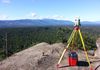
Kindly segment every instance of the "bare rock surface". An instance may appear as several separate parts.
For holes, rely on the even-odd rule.
[[[38,44],[32,47],[17,53],[0,62],[0,70],[57,70],[56,64],[57,64],[58,61],[60,57],[62,52],[64,49],[65,45],[61,43],[49,44],[44,42],[39,44]],[[79,53],[78,54],[79,60],[82,65],[83,63],[83,65],[73,66],[75,67],[70,67],[68,64],[68,52],[66,52],[64,57],[60,64],[61,66],[58,70],[85,70],[89,70],[89,66],[87,65],[88,66],[84,66],[84,62],[85,63],[86,63],[86,59],[85,55],[83,51],[80,50],[75,52]],[[90,61],[91,61],[93,66],[93,70],[100,70],[100,59],[98,58],[94,58],[93,56],[89,55]]]
[[[97,50],[95,52],[95,57],[96,57],[100,58],[100,38],[98,38],[96,42],[97,48]]]

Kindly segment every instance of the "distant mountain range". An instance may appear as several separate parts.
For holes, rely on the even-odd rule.
[[[66,26],[71,25],[71,26],[75,24],[73,23],[75,22],[62,20],[48,19],[33,19],[35,20],[27,19],[23,19],[21,20],[0,20],[0,28],[14,27],[22,27],[35,26]],[[94,22],[84,21],[80,23],[83,25],[100,25],[100,22]]]

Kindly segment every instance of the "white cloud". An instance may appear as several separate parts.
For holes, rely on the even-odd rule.
[[[11,0],[1,0],[2,3],[9,4],[11,3]]]
[[[54,16],[49,16],[45,18],[52,19],[62,20],[66,20],[66,18],[64,16],[56,15],[52,15]]]
[[[29,15],[34,18],[35,17],[37,16],[36,13],[33,12]]]
[[[31,12],[26,15],[26,19],[38,19],[39,18],[37,14],[33,12]]]
[[[54,15],[53,18],[56,19],[64,19],[64,16],[56,15]]]
[[[4,15],[0,15],[0,20],[7,20],[8,18],[8,16],[3,14]]]
[[[31,12],[26,15],[26,19],[52,19],[61,20],[65,20],[67,19],[63,16],[57,15],[49,16],[51,15],[45,16],[41,16],[34,12]]]

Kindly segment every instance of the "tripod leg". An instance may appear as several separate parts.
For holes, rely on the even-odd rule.
[[[79,31],[78,29],[81,40],[83,46],[83,50],[84,49],[87,61],[89,64],[89,66],[91,66],[89,58],[86,50],[85,45],[83,40],[82,35],[80,31],[80,28]]]
[[[68,48],[71,42],[73,37],[74,37],[76,30],[73,30],[73,31],[68,41],[68,45],[67,45],[62,54],[58,62],[59,65],[67,49],[66,48]]]
[[[68,42],[67,40],[67,44],[70,42],[73,35],[75,31],[76,30],[73,30],[70,36]]]
[[[76,31],[75,29],[73,33],[73,34],[70,38],[67,46],[65,47],[68,48],[70,44],[71,43],[73,38],[74,38]]]

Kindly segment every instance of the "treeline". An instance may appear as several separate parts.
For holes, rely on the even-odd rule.
[[[5,58],[5,56],[9,56],[16,52],[20,51],[29,47],[38,43],[42,42],[46,42],[50,44],[57,42],[61,42],[64,38],[65,41],[67,41],[68,34],[71,32],[70,29],[69,29],[65,27],[64,28],[62,27],[28,27],[26,28],[10,28],[0,29],[0,56],[1,58]]]
[[[0,29],[0,60],[4,59],[4,58],[9,56],[13,54],[29,47],[31,47],[31,46],[41,42],[46,42],[50,44],[58,42],[62,42],[66,44],[69,37],[72,31],[72,28],[64,27],[28,27],[26,28],[4,28]],[[91,36],[91,33],[88,34],[87,32],[83,31],[83,34],[87,49],[91,49],[95,48],[95,46],[96,36],[95,38],[92,34]],[[78,48],[82,49],[82,45],[80,41],[81,40],[76,41],[78,42]]]

